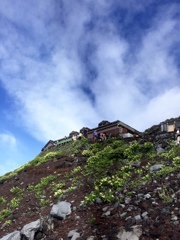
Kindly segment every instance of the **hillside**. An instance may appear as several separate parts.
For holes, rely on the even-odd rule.
[[[118,239],[125,240],[148,240],[152,239],[167,240],[180,240],[180,189],[180,146],[176,146],[172,140],[165,147],[146,141],[133,141],[129,143],[119,138],[120,139],[109,139],[103,142],[90,142],[86,139],[55,148],[50,151],[46,151],[41,153],[34,159],[15,171],[0,178],[0,239],[6,240],[9,239],[13,240],[40,239],[54,240],[65,239],[72,239],[91,240],[95,239],[112,240]],[[67,203],[69,207],[67,212],[65,211],[59,215],[53,213],[52,208],[56,206],[58,202],[63,204]],[[37,221],[39,219],[40,225],[33,228],[27,224]]]

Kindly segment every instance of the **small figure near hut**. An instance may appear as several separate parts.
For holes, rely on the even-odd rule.
[[[105,133],[102,132],[100,135],[100,137],[102,141],[106,140],[106,136]]]
[[[96,130],[95,130],[93,134],[93,137],[94,141],[97,141],[98,137],[98,134]]]
[[[83,136],[86,137],[87,137],[87,130],[85,128],[83,131]]]

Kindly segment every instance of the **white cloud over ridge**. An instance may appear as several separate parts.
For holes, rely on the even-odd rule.
[[[179,18],[176,16],[180,5],[171,3],[157,7],[157,13],[148,20],[150,27],[142,29],[135,33],[140,40],[132,43],[130,38],[134,38],[134,33],[128,33],[129,37],[125,37],[123,30],[130,21],[138,21],[133,19],[137,12],[143,13],[146,9],[141,2],[136,9],[130,11],[127,21],[115,23],[112,12],[115,6],[105,1],[97,1],[96,9],[90,1],[80,1],[76,2],[66,1],[47,1],[49,0],[25,2],[21,0],[15,1],[8,0],[0,3],[0,13],[1,17],[0,30],[2,37],[0,41],[0,55],[1,69],[0,78],[9,94],[14,97],[17,108],[17,117],[21,117],[21,122],[32,135],[42,141],[63,137],[73,130],[78,130],[84,126],[93,127],[97,126],[98,122],[104,119],[112,121],[118,119],[141,131],[169,117],[175,117],[179,115],[178,106],[180,99],[178,92],[180,89],[178,64],[172,50],[178,43]],[[122,5],[116,2],[121,15],[125,9],[130,9],[131,1]],[[153,1],[147,1],[150,7]],[[9,4],[13,4],[10,9]]]
[[[0,142],[1,146],[3,144],[8,145],[9,148],[13,148],[16,147],[17,141],[15,137],[11,134],[7,133],[0,133]]]
[[[0,169],[0,175],[1,177],[4,173],[8,172],[8,168],[9,169],[15,168],[14,169],[18,166],[18,163],[15,161],[13,161],[14,157],[15,157],[17,152],[18,142],[16,138],[12,133],[6,132],[1,132],[0,135],[0,150],[1,154]]]

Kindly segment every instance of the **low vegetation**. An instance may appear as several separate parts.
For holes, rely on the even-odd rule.
[[[62,156],[72,156],[86,157],[87,160],[82,164],[78,165],[68,172],[63,176],[67,181],[61,179],[61,174],[57,173],[51,174],[46,177],[41,179],[39,183],[30,185],[25,189],[22,187],[14,187],[10,189],[12,197],[8,202],[6,196],[0,196],[0,220],[11,224],[11,222],[7,222],[7,217],[11,215],[14,208],[18,208],[25,194],[30,193],[34,194],[38,201],[41,207],[45,207],[51,203],[51,199],[46,196],[46,189],[50,189],[53,196],[58,200],[64,195],[73,192],[75,189],[84,187],[85,184],[87,189],[87,194],[82,200],[82,204],[88,204],[95,201],[98,198],[105,202],[110,202],[114,201],[121,202],[121,195],[118,193],[126,187],[129,197],[132,193],[134,188],[140,186],[149,182],[153,179],[159,178],[180,169],[180,146],[175,146],[171,141],[167,150],[161,153],[157,154],[153,145],[151,142],[139,143],[135,141],[128,143],[119,138],[120,139],[109,139],[104,142],[89,143],[86,138],[63,146],[54,148],[53,150],[40,153],[37,157],[28,163],[22,166],[18,169],[1,177],[0,178],[1,182],[18,174],[18,172],[26,170],[31,167],[38,166],[50,160],[57,161],[57,157]],[[167,202],[171,202],[171,198],[166,185],[158,194],[160,198]],[[162,164],[161,170],[153,174],[149,171],[150,167],[156,164]]]

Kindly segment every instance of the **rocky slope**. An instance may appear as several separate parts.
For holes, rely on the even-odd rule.
[[[148,240],[152,239],[161,240],[180,240],[180,177],[180,147],[173,144],[153,144],[145,141],[127,143],[119,139],[109,139],[105,142],[93,143],[82,140],[51,151],[42,153],[27,164],[18,169],[13,173],[9,173],[0,178],[0,239],[6,240],[47,239],[51,240],[64,239],[77,239],[86,240],[99,239],[108,240],[112,239],[131,240]],[[59,209],[56,204],[67,204],[68,208]],[[55,208],[58,212],[53,212]]]

